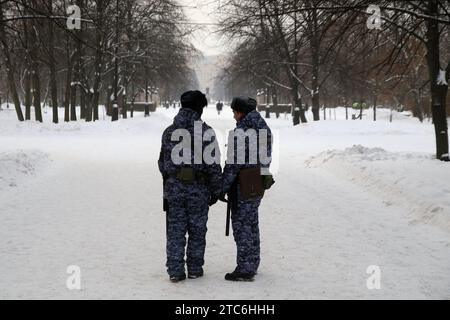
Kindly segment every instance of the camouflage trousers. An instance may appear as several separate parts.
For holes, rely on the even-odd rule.
[[[261,201],[260,199],[253,201],[238,201],[237,211],[232,214],[232,221],[233,233],[237,248],[237,266],[235,270],[236,272],[245,273],[251,273],[256,274],[258,268],[260,263],[260,237],[259,228],[258,209]]]
[[[167,235],[167,244],[166,248],[167,256],[167,271],[170,276],[185,274],[185,254],[187,257],[186,262],[189,273],[197,273],[203,270],[206,241],[207,225],[209,207],[207,202],[203,202],[195,201],[191,202],[187,201],[184,203],[176,201],[169,203]],[[186,248],[186,234],[188,234],[187,249]]]

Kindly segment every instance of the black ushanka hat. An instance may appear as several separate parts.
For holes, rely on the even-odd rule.
[[[207,106],[207,100],[205,95],[201,92],[197,90],[198,91],[188,91],[186,92],[182,95],[180,100],[182,108],[187,108],[191,109],[195,111],[201,115],[203,111],[203,108]]]
[[[232,101],[231,106],[232,110],[240,112],[247,114],[254,110],[256,110],[257,103],[255,99],[248,97],[234,97]]]

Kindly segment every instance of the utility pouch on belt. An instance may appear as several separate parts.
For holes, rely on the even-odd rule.
[[[264,195],[264,189],[263,182],[261,174],[261,170],[259,166],[254,168],[242,169],[239,174],[240,191],[242,199],[245,200],[261,197]]]
[[[266,190],[268,190],[275,184],[275,180],[274,180],[272,175],[263,175],[262,178],[263,184],[263,188]]]
[[[177,173],[176,176],[177,179],[182,182],[187,183],[193,183],[195,179],[195,175],[194,170],[193,168],[186,167],[184,168],[180,168]]]

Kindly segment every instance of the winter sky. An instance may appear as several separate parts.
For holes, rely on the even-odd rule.
[[[186,15],[189,21],[200,24],[199,29],[194,33],[192,41],[195,47],[200,50],[206,55],[216,55],[222,53],[224,49],[220,42],[219,37],[212,33],[216,30],[216,26],[209,24],[217,23],[215,17],[216,9],[220,1],[214,0],[176,0],[183,6]]]

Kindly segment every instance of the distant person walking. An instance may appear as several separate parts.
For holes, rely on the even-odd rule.
[[[223,103],[219,100],[216,105],[216,109],[217,109],[219,116],[220,114],[223,109]]]

